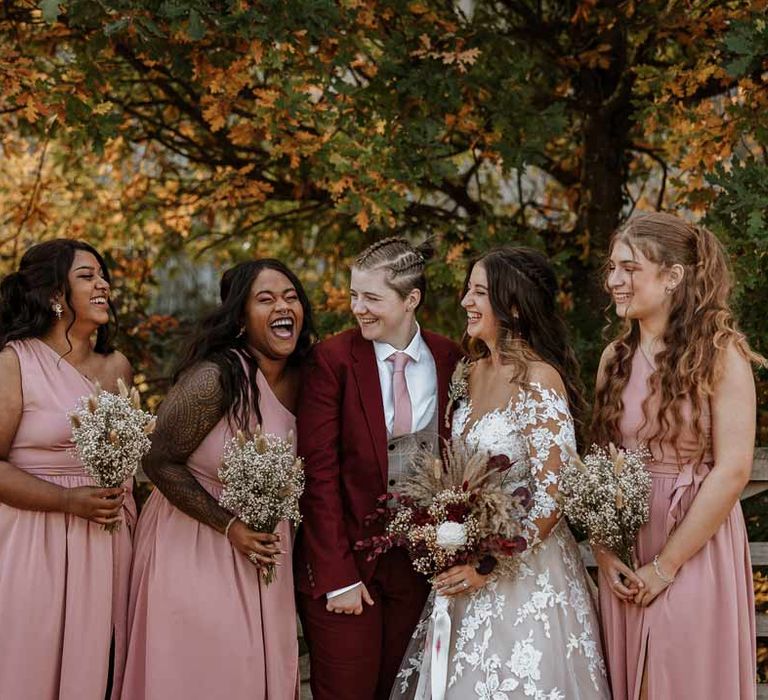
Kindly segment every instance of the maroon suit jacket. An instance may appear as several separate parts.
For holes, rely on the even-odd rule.
[[[295,545],[295,577],[298,590],[315,598],[359,581],[369,582],[377,563],[366,561],[366,553],[352,550],[356,541],[381,532],[381,525],[364,526],[364,519],[376,509],[376,498],[387,491],[387,434],[377,365],[372,342],[365,340],[357,328],[339,334],[316,345],[305,371],[298,412],[298,454],[305,460],[306,486],[301,502],[303,521]],[[438,400],[438,423],[443,437],[447,437],[444,421],[450,379],[461,352],[454,342],[440,335],[422,330],[422,335],[434,358],[437,372]]]

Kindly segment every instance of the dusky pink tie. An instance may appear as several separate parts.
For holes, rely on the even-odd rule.
[[[403,352],[396,352],[388,357],[387,361],[392,362],[394,367],[392,387],[393,395],[394,412],[393,437],[412,433],[412,407],[405,376],[405,369],[411,357]]]

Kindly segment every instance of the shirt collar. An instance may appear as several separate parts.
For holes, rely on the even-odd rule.
[[[417,322],[416,327],[416,333],[407,347],[402,350],[415,362],[419,361],[422,351],[423,338],[422,337],[419,324]],[[384,362],[392,355],[398,351],[395,347],[388,343],[373,341],[375,355],[378,361]]]

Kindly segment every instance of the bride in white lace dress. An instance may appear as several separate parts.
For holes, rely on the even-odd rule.
[[[451,626],[447,679],[431,669],[434,592],[428,602],[397,677],[390,700],[518,700],[610,700],[610,693],[600,644],[598,620],[588,578],[576,542],[557,506],[558,471],[569,458],[568,448],[575,448],[574,426],[569,405],[581,408],[575,361],[555,306],[556,278],[545,258],[531,249],[506,247],[492,251],[471,266],[462,303],[468,314],[466,350],[473,361],[460,382],[452,417],[452,435],[495,455],[506,455],[512,464],[505,481],[511,491],[522,485],[530,490],[534,500],[524,527],[528,548],[521,556],[519,570],[514,577],[497,577],[482,566],[456,566],[437,577],[436,592],[449,598]]]

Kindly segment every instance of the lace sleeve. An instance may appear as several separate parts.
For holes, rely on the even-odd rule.
[[[530,548],[544,540],[559,520],[561,512],[558,506],[558,485],[560,469],[570,457],[568,447],[575,449],[575,434],[573,422],[566,399],[555,390],[534,384],[525,390],[518,409],[519,426],[526,443],[532,478],[532,505],[527,519],[525,536]]]
[[[173,386],[158,413],[157,427],[153,437],[151,451],[144,460],[144,469],[148,476],[169,501],[187,515],[223,533],[231,516],[200,484],[187,467],[187,460],[224,414],[223,400],[219,377],[219,370],[213,363],[203,363],[189,371]]]

